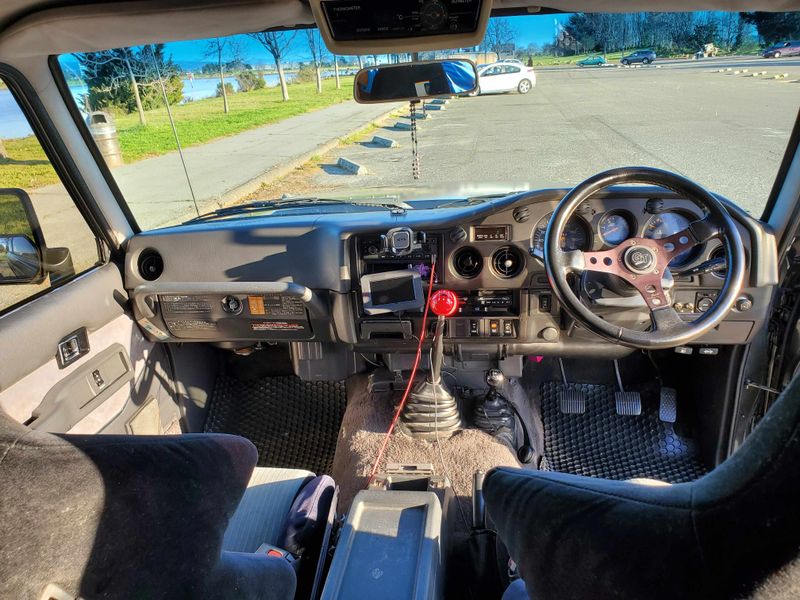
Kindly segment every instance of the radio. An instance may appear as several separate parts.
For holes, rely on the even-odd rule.
[[[459,309],[455,316],[519,316],[519,293],[509,290],[478,290],[457,292],[459,297]]]

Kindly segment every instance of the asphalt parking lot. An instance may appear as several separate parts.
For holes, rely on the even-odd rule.
[[[538,86],[527,95],[511,94],[455,99],[419,126],[421,181],[413,181],[410,133],[393,127],[394,121],[358,142],[338,148],[322,157],[319,167],[305,171],[305,188],[294,186],[292,193],[344,192],[380,188],[388,192],[395,188],[424,187],[489,191],[493,188],[530,189],[574,185],[598,171],[624,165],[647,165],[677,171],[726,196],[758,216],[767,199],[800,105],[800,60],[780,59],[735,58],[694,61],[665,61],[645,68],[537,68]],[[363,165],[367,174],[353,176],[335,165],[341,156]],[[369,141],[374,133],[397,141],[397,148],[379,148]],[[790,75],[780,81],[752,74],[759,71]],[[407,112],[395,121],[408,123]]]

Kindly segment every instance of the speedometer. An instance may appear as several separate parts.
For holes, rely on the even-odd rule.
[[[668,237],[685,229],[690,225],[690,220],[682,214],[674,212],[665,212],[653,216],[646,225],[644,233],[644,237],[651,239],[662,239]],[[692,257],[694,253],[692,249],[687,251],[676,256],[670,263],[671,266],[681,266],[687,263]]]
[[[567,251],[578,250],[588,250],[590,246],[590,241],[587,227],[578,218],[573,218],[567,224],[561,238],[561,248]],[[532,234],[531,241],[531,254],[536,257],[542,259],[544,255],[544,241],[548,224],[553,212],[549,213],[538,222]]]
[[[606,213],[600,220],[598,224],[598,232],[600,237],[604,243],[611,246],[615,246],[621,243],[630,237],[631,231],[631,226],[628,220],[624,215],[617,213]]]

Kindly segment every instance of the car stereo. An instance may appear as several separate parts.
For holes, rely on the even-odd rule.
[[[424,306],[424,298],[420,274],[415,271],[401,270],[376,273],[362,276],[360,281],[364,311],[368,315],[374,315],[401,312],[407,310],[418,310]]]

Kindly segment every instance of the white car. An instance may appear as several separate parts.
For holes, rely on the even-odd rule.
[[[533,68],[510,62],[503,61],[487,65],[479,69],[478,94],[501,93],[517,90],[520,94],[527,94],[536,84],[536,76]]]

